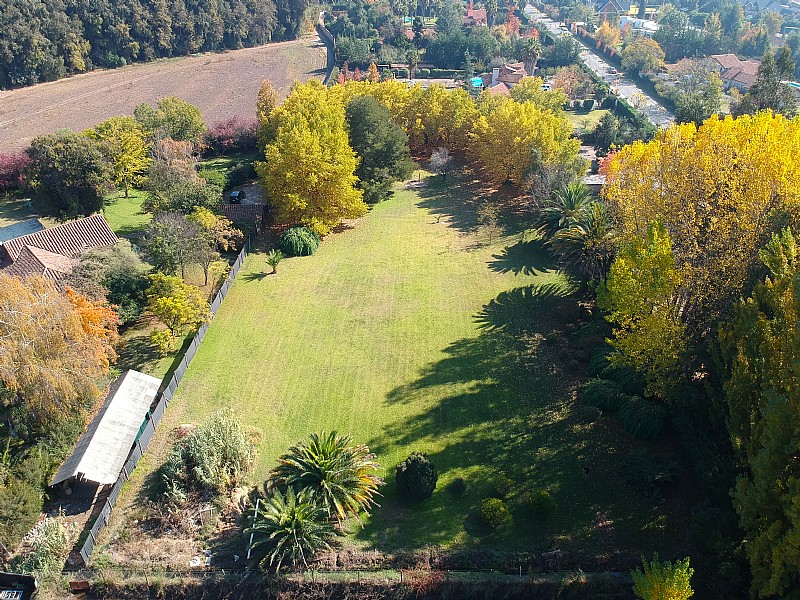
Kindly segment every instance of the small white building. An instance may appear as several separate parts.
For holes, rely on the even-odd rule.
[[[660,25],[656,22],[651,20],[634,17],[627,15],[623,15],[619,17],[619,26],[620,30],[630,27],[630,30],[633,35],[648,37],[652,37],[652,35],[660,29]]]

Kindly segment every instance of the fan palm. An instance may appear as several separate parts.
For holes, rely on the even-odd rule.
[[[602,202],[592,202],[583,219],[569,227],[560,230],[550,239],[549,246],[563,268],[595,281],[602,279],[609,267],[616,250],[613,223],[607,207]]]
[[[536,224],[541,229],[548,240],[561,230],[571,227],[584,221],[590,209],[592,202],[592,195],[590,190],[583,184],[579,182],[572,182],[555,194],[554,198],[546,202],[537,215]]]
[[[374,499],[383,480],[375,474],[381,468],[366,445],[353,443],[349,436],[339,436],[334,432],[314,434],[290,448],[288,452],[278,458],[278,466],[273,469],[270,478],[270,487],[285,488],[292,487],[303,490],[327,512],[328,516],[341,522],[352,516],[358,518],[359,511],[366,510],[376,504]]]
[[[246,532],[254,534],[253,549],[266,547],[266,554],[262,560],[262,564],[268,560],[269,564],[278,570],[287,558],[292,562],[302,561],[304,565],[308,566],[307,560],[319,549],[330,549],[329,540],[334,535],[333,524],[328,518],[323,508],[319,506],[303,491],[297,493],[290,486],[283,495],[280,490],[273,490],[255,516],[254,525]]]

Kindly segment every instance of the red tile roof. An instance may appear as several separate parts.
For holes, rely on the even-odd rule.
[[[36,274],[52,280],[58,281],[71,272],[77,260],[34,247],[24,246],[21,250],[16,260],[9,266],[2,270],[2,274],[10,276],[24,277]]]
[[[487,12],[486,9],[468,9],[465,16],[463,18],[463,24],[468,25],[487,24],[488,22]]]
[[[76,258],[86,251],[91,249],[110,246],[117,243],[118,239],[101,214],[80,219],[7,241],[2,245],[11,261],[16,261],[23,247],[30,246],[67,257]]]
[[[241,221],[245,221],[253,223],[259,230],[264,220],[264,216],[266,211],[266,206],[263,204],[233,204],[223,203],[216,206],[216,211],[234,222]]]

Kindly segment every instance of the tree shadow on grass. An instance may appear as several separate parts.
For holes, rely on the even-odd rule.
[[[489,263],[489,267],[493,270],[500,273],[509,273],[529,275],[535,275],[541,273],[545,273],[555,270],[555,262],[540,237],[532,240],[518,242],[510,246],[505,247],[502,252],[493,256],[494,260]]]
[[[388,485],[383,489],[384,497],[365,528],[354,535],[381,551],[414,550],[445,543],[452,549],[477,547],[501,551],[541,552],[556,546],[588,558],[583,565],[603,566],[623,555],[630,536],[642,536],[643,525],[664,514],[664,507],[642,506],[635,492],[619,485],[618,460],[630,443],[613,417],[592,423],[582,420],[574,400],[574,388],[583,376],[581,367],[569,360],[569,347],[552,343],[547,336],[574,321],[576,313],[570,307],[577,303],[568,285],[530,285],[500,294],[476,315],[481,334],[456,341],[442,351],[445,357],[424,369],[416,380],[392,390],[386,399],[389,404],[423,406],[421,411],[388,424],[382,433],[367,443],[379,458],[400,450],[401,458],[414,451],[426,451],[441,475],[435,495],[421,504],[409,505],[396,495],[393,464],[386,464]],[[490,533],[476,518],[481,499],[493,495],[499,471],[514,482],[506,501],[515,518],[512,528]],[[533,516],[521,500],[525,492],[548,489],[557,501],[557,512],[547,517]],[[615,525],[625,530],[624,536],[608,535],[598,524],[598,513],[609,514]],[[456,476],[466,479],[468,492],[458,497],[446,488]],[[581,467],[591,464],[592,480],[585,479]],[[635,546],[636,553],[649,547]]]

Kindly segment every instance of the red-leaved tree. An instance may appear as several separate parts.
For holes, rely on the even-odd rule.
[[[218,122],[210,127],[206,135],[206,143],[215,154],[252,150],[256,147],[256,139],[259,125],[257,119],[249,119],[238,116],[234,116]]]
[[[25,179],[24,174],[24,170],[30,162],[30,156],[24,151],[13,153],[4,153],[0,152],[0,192],[11,191],[19,188],[23,183]]]

